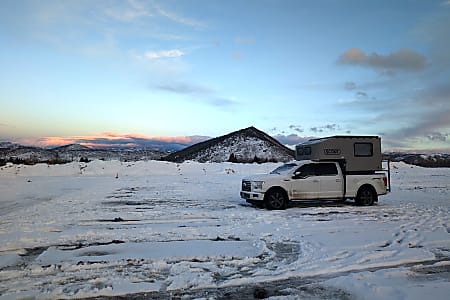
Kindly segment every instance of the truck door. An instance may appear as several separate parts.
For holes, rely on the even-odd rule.
[[[342,177],[338,172],[337,167],[335,163],[320,163],[316,165],[316,178],[320,181],[320,186],[318,194],[318,198],[341,198],[343,195],[343,181]]]
[[[292,180],[292,195],[293,199],[317,199],[320,187],[320,182],[316,176],[315,177],[316,171],[316,164],[305,164],[297,169],[294,173]]]

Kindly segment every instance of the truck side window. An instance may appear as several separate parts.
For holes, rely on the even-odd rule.
[[[369,157],[373,156],[373,144],[371,143],[354,143],[354,156],[357,157]]]
[[[316,172],[316,169],[315,164],[306,164],[297,169],[294,173],[294,178],[304,178],[310,176],[315,176]]]
[[[322,164],[317,164],[316,169],[316,175],[319,176],[334,176],[338,174],[338,172],[335,164],[329,163],[326,163]]]

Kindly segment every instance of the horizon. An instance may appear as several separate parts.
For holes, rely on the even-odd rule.
[[[47,138],[40,138],[40,141],[36,142],[33,140],[18,140],[14,141],[4,140],[0,140],[0,143],[9,143],[24,146],[36,147],[49,150],[61,147],[73,145],[79,145],[93,149],[106,150],[129,149],[150,149],[154,144],[176,145],[181,146],[180,150],[205,141],[216,138],[216,137],[199,136],[183,137],[147,137],[140,136],[137,138],[132,135],[119,136],[115,136],[109,139],[106,137],[83,137]],[[392,154],[396,153],[415,154],[450,154],[450,149],[389,149],[385,149],[382,142],[382,153]],[[301,138],[297,144],[291,140],[282,138],[275,136],[270,136],[288,148],[295,150],[295,146],[310,139],[322,138],[326,137],[313,136]],[[230,134],[225,132],[222,136]]]
[[[150,142],[167,142],[188,145],[249,127],[254,126],[286,145],[292,146],[310,138],[338,135],[376,135],[381,137],[384,152],[450,153],[450,6],[450,0],[344,1],[250,0],[246,1],[186,0],[69,1],[44,0],[0,1],[0,43],[5,46],[0,48],[0,140],[43,147],[74,144],[86,145],[135,144]]]

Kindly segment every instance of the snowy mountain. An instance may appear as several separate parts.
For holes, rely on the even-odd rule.
[[[408,164],[415,165],[423,167],[450,167],[450,154],[417,154],[401,153],[396,152],[392,153],[384,153],[385,158],[389,160],[399,162],[404,162]]]
[[[286,147],[270,136],[254,127],[249,127],[232,133],[205,141],[191,146],[177,152],[171,154],[163,159],[175,162],[182,162],[187,160],[191,160],[201,162],[242,162],[246,163],[253,162],[277,162],[294,160],[294,151]]]
[[[70,145],[66,145],[53,148],[53,150],[61,152],[68,151],[84,151],[91,150],[91,148],[78,144],[68,144]]]
[[[9,161],[15,163],[37,162],[44,161],[48,161],[54,159],[55,155],[53,154],[51,150],[35,147],[18,145],[16,144],[10,144],[8,147],[5,143],[6,147],[0,147],[0,162],[5,162]]]
[[[6,141],[0,141],[0,149],[9,148],[19,147],[21,145],[16,144]]]
[[[4,144],[5,147],[0,147],[0,165],[3,165],[9,162],[20,164],[30,164],[42,163],[57,164],[75,161],[82,161],[86,162],[97,159],[102,160],[136,161],[141,160],[157,160],[166,155],[168,152],[156,150],[142,149],[96,149],[76,144],[67,145],[50,149],[35,147],[23,146],[15,144],[8,145]]]

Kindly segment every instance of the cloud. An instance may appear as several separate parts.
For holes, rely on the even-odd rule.
[[[445,132],[440,132],[440,130],[445,130],[445,126],[450,126],[450,109],[446,110],[438,113],[435,112],[417,116],[417,120],[412,120],[411,125],[393,130],[389,135],[396,138],[401,138],[405,139],[412,138],[417,138],[433,136],[444,135],[449,134]]]
[[[141,18],[150,17],[154,17],[155,15],[151,10],[151,9],[139,1],[134,1],[131,0],[127,1],[123,1],[116,3],[117,5],[106,7],[104,10],[104,14],[109,17],[122,22],[131,22]]]
[[[372,132],[382,131],[384,147],[404,150],[415,149],[450,149],[449,143],[450,139],[450,45],[450,10],[443,9],[422,19],[411,32],[423,49],[427,49],[427,57],[413,51],[404,49],[387,55],[374,54],[370,55],[358,49],[350,49],[342,54],[338,60],[338,64],[350,66],[359,66],[374,70],[384,75],[396,73],[397,77],[379,78],[371,81],[353,80],[349,79],[343,85],[343,89],[352,92],[352,96],[338,100],[337,104],[345,104],[347,108],[360,114],[347,121]]]
[[[310,128],[311,131],[315,133],[331,132],[333,131],[340,130],[341,128],[339,125],[335,124],[326,124],[326,125],[318,127],[314,127]]]
[[[209,101],[212,105],[220,107],[230,107],[235,105],[236,103],[235,101],[230,99],[224,98],[214,98]]]
[[[155,86],[156,89],[167,92],[183,95],[196,96],[190,100],[200,102],[202,102],[216,107],[220,107],[222,108],[226,107],[230,108],[237,104],[234,100],[225,97],[221,97],[216,95],[216,91],[208,87],[203,86],[187,82],[183,82],[168,82],[159,84]]]
[[[33,145],[43,147],[50,147],[61,146],[71,144],[79,144],[90,147],[129,147],[144,148],[151,145],[154,145],[170,143],[178,144],[188,146],[210,139],[210,137],[197,135],[189,136],[178,136],[172,137],[168,136],[148,137],[137,134],[123,134],[111,132],[105,132],[95,136],[80,136],[58,137],[46,137],[22,139],[17,140],[17,142],[26,145]]]
[[[182,56],[186,54],[182,51],[178,49],[173,49],[171,50],[163,50],[155,52],[145,52],[143,56],[148,59],[153,59],[170,58],[174,58]]]
[[[309,129],[314,134],[311,136],[302,136],[295,133],[288,134],[284,131],[273,135],[273,137],[283,144],[289,146],[294,146],[318,137],[322,133],[329,132],[327,133],[344,130],[339,125],[335,124],[327,124],[323,126],[313,127]],[[303,133],[305,130],[299,125],[290,125],[288,129],[297,131],[299,133]],[[273,128],[268,131],[277,131],[279,128]],[[347,134],[351,134],[351,131],[348,130],[344,132]]]
[[[360,66],[374,69],[380,71],[385,75],[392,75],[399,71],[419,71],[424,70],[427,65],[427,62],[425,56],[407,49],[400,49],[399,51],[386,55],[382,55],[374,53],[367,55],[362,51],[356,48],[352,48],[341,54],[338,60],[338,64],[345,65]]]
[[[422,108],[422,110],[418,112],[416,116],[412,116],[412,125],[402,130],[401,133],[407,136],[412,136],[419,135],[425,136],[432,135],[432,133],[440,132],[444,135],[448,133],[443,131],[450,131],[450,85],[446,84],[428,86],[427,88],[422,90],[415,95],[413,100],[415,105]]]
[[[191,18],[176,11],[177,6],[166,2],[139,0],[124,0],[90,1],[86,0],[72,1],[34,1],[21,1],[24,3],[11,5],[4,11],[9,11],[9,18],[0,18],[0,23],[9,31],[16,37],[42,42],[62,51],[81,54],[96,55],[101,55],[103,49],[108,54],[112,53],[117,55],[127,53],[140,46],[130,47],[130,41],[139,41],[153,39],[172,40],[189,39],[189,34],[196,29],[207,28],[207,23]],[[174,34],[173,24],[183,27],[182,36]]]
[[[98,7],[99,10],[104,12],[104,15],[115,20],[128,23],[137,21],[141,19],[146,19],[163,18],[172,22],[194,28],[204,28],[208,26],[205,23],[182,15],[172,10],[166,6],[162,6],[160,3],[156,3],[152,1],[133,0],[121,1],[112,2],[113,5],[103,5]]]
[[[417,149],[419,145],[427,145],[423,147],[445,148],[449,149],[448,138],[450,134],[450,106],[448,105],[450,97],[450,87],[444,86],[430,86],[414,95],[414,97],[408,105],[413,108],[416,107],[421,109],[408,110],[403,113],[396,110],[392,111],[386,110],[381,116],[388,122],[395,120],[400,120],[398,127],[386,132],[386,140],[390,146],[399,144],[401,140],[403,144],[403,149]]]
[[[357,92],[353,98],[349,99],[339,100],[338,103],[348,105],[352,109],[357,108],[361,115],[347,121],[372,131],[383,131],[383,141],[384,148],[393,149],[439,149],[449,149],[450,119],[450,108],[449,104],[450,94],[450,83],[433,84],[429,81],[440,81],[433,77],[421,76],[421,82],[424,86],[420,88],[408,88],[406,95],[402,87],[409,87],[409,83],[400,83],[399,80],[381,90],[381,95],[370,96],[365,92]],[[384,90],[388,90],[389,94],[384,94]],[[319,127],[315,132],[320,132]]]
[[[172,82],[168,83],[163,83],[156,86],[157,89],[168,92],[180,94],[187,94],[206,95],[214,93],[215,92],[211,89],[207,87],[202,86],[184,82]]]
[[[433,141],[440,141],[445,142],[450,135],[450,133],[444,133],[446,134],[439,132],[433,132],[427,136],[427,138]]]
[[[368,96],[368,94],[364,92],[360,91],[359,90],[356,94],[356,97],[359,98],[367,98]]]
[[[155,4],[154,7],[156,11],[159,15],[179,24],[185,25],[199,29],[205,28],[207,27],[205,23],[194,19],[183,16],[172,11],[158,4]]]
[[[304,130],[300,125],[290,125],[289,128],[296,131],[300,133],[305,131]]]
[[[313,137],[302,137],[296,134],[292,134],[286,135],[282,134],[278,134],[274,136],[273,137],[277,140],[281,143],[281,144],[290,146],[294,146],[301,143],[305,142],[312,138]]]

